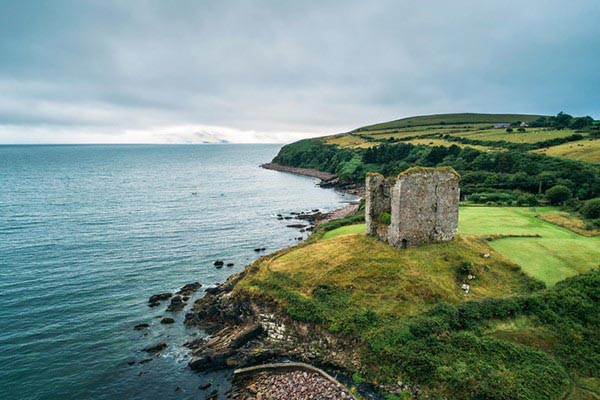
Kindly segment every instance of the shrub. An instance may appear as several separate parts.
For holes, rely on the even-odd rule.
[[[572,197],[572,191],[568,187],[561,185],[556,185],[546,191],[546,197],[551,204],[555,205],[559,205],[563,203],[567,200]]]
[[[600,198],[597,198],[586,201],[581,210],[581,213],[585,219],[596,219],[600,218]]]
[[[391,214],[387,212],[381,212],[379,216],[379,221],[386,225],[390,225],[391,223]]]
[[[512,128],[508,128],[507,127],[506,132],[509,133],[513,132],[513,129]]]

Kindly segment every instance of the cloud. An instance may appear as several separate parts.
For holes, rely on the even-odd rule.
[[[0,26],[0,142],[141,142],[162,143],[207,141],[258,142],[288,142],[298,138],[346,131],[361,125],[413,115],[443,112],[500,112],[555,113],[561,110],[600,117],[600,57],[594,49],[600,46],[599,2],[580,0],[567,7],[560,1],[436,1],[309,1],[305,2],[247,1],[200,2],[196,1],[56,1],[50,3],[12,2],[2,7]]]

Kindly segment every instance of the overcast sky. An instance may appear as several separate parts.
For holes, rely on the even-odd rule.
[[[364,125],[416,115],[452,112],[531,113],[555,114],[560,111],[600,118],[600,1],[421,0],[359,1],[274,1],[80,0],[66,1],[0,0],[0,143],[183,143],[225,140],[236,142],[290,142],[300,138],[342,132]]]

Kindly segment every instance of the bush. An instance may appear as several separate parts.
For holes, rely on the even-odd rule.
[[[512,133],[513,131],[513,129],[511,128],[507,128],[506,131],[508,133]]]
[[[556,185],[546,191],[546,197],[552,205],[558,205],[563,204],[567,200],[572,197],[572,191],[568,187],[561,185]]]
[[[587,219],[596,219],[600,218],[600,198],[597,198],[586,201],[581,210],[582,216]]]
[[[386,225],[390,225],[391,223],[391,217],[390,213],[385,212],[381,212],[379,216],[379,221]]]

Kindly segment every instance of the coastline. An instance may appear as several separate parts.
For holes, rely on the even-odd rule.
[[[300,168],[282,165],[274,163],[266,163],[259,166],[265,169],[291,173],[301,175],[317,178],[324,182],[329,182],[334,180],[337,178],[337,174],[330,173],[324,172],[314,169],[304,168]]]
[[[238,370],[260,366],[265,369],[258,378],[243,380],[232,378],[232,385],[226,395],[238,398],[272,397],[271,388],[278,387],[276,397],[284,395],[288,398],[304,399],[311,395],[327,394],[327,398],[351,399],[355,398],[348,389],[334,379],[335,383],[332,387],[331,382],[319,375],[307,375],[304,368],[296,368],[294,362],[309,363],[303,365],[328,375],[318,367],[328,366],[349,379],[347,375],[358,356],[351,350],[353,343],[346,343],[313,324],[301,323],[290,318],[273,304],[256,302],[244,297],[240,298],[234,294],[236,285],[256,263],[251,263],[242,271],[231,275],[224,283],[205,290],[205,295],[196,300],[185,316],[185,325],[199,327],[208,334],[207,338],[192,340],[184,345],[191,350],[188,366],[194,371],[203,372],[233,368]],[[321,179],[321,188],[333,188],[356,196],[364,193],[361,188],[340,186],[336,175],[310,169],[289,167],[271,163],[259,166],[263,168]],[[356,201],[326,213],[315,210],[311,213],[292,213],[294,219],[304,220],[312,225],[308,231],[322,223],[355,214],[359,209],[360,202]],[[281,373],[281,362],[290,366],[287,373]],[[323,352],[315,352],[311,346],[318,342]],[[287,247],[262,257],[269,257],[285,251]]]

